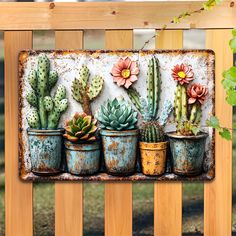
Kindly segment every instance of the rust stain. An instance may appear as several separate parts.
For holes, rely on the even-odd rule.
[[[108,146],[108,150],[110,151],[115,150],[117,150],[118,146],[118,143],[113,140],[112,139],[112,143]]]

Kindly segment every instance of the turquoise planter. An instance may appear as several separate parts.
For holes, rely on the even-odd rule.
[[[64,131],[63,129],[53,130],[43,130],[27,129],[28,135],[30,154],[32,172],[39,175],[51,175],[59,173],[60,171],[62,156],[62,135]]]
[[[98,172],[100,167],[100,143],[98,142],[84,143],[73,143],[67,140],[65,140],[65,148],[68,171],[72,174],[77,175],[90,175],[94,174]]]
[[[184,176],[192,176],[199,175],[202,173],[203,169],[203,163],[205,152],[205,147],[206,139],[209,135],[206,133],[200,133],[199,135],[193,136],[182,136],[178,135],[175,133],[167,133],[168,138],[169,137],[172,156],[173,172],[176,174]]]
[[[125,176],[133,174],[135,171],[137,158],[136,157],[137,152],[138,136],[138,130],[120,131],[101,130],[100,133],[101,134],[103,147],[105,164],[107,172],[112,175],[121,175]]]

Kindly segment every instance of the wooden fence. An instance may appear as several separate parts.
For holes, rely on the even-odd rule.
[[[140,28],[152,28],[157,29],[178,14],[186,11],[200,8],[203,2],[197,1],[190,2],[184,1],[176,1],[174,2],[149,2],[77,3],[0,3],[0,30],[4,30],[5,72],[5,176],[6,236],[31,236],[33,232],[33,213],[32,190],[33,184],[20,181],[18,174],[18,80],[18,65],[17,61],[18,53],[21,49],[32,48],[32,30],[55,30],[56,49],[83,48],[83,29],[105,29],[105,44],[107,49],[127,49],[133,47],[133,29]],[[236,26],[236,9],[233,2],[226,1],[211,11],[187,19],[180,24],[173,25],[161,34],[156,44],[157,48],[167,49],[182,48],[183,40],[183,29],[196,28],[206,29],[206,48],[213,49],[216,54],[216,114],[225,126],[230,127],[232,122],[232,109],[225,101],[225,94],[221,85],[222,71],[233,64],[233,56],[228,44],[231,34],[231,29]],[[204,236],[231,236],[232,204],[232,143],[223,140],[216,134],[216,177],[214,182],[204,184]],[[182,183],[154,183],[154,236],[180,236],[182,232]],[[83,183],[55,183],[55,236],[78,236],[83,234]],[[105,183],[105,236],[127,236],[132,235],[132,183]]]

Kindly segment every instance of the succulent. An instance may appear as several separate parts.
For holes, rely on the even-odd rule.
[[[91,84],[88,83],[90,75],[90,74],[89,70],[87,66],[83,65],[80,70],[79,75],[79,79],[75,78],[72,84],[72,94],[73,98],[81,104],[84,112],[89,115],[92,115],[90,104],[100,93],[103,87],[104,81],[102,77],[97,75],[93,78]]]
[[[31,91],[27,93],[26,98],[29,104],[33,107],[27,115],[27,119],[28,123],[31,128],[44,129],[53,129],[57,128],[62,111],[63,113],[67,109],[68,105],[68,101],[66,98],[66,91],[64,86],[60,85],[57,89],[54,98],[50,97],[50,91],[55,85],[58,79],[58,75],[56,71],[50,71],[50,62],[48,58],[45,54],[41,54],[38,58],[38,64],[37,71],[33,70],[29,72],[28,76],[28,80],[30,85],[32,89]]]
[[[159,124],[157,121],[151,121],[143,123],[140,129],[140,141],[144,142],[153,143],[161,142],[165,141],[165,137],[163,129]]]
[[[70,141],[74,142],[83,141],[92,141],[96,140],[96,136],[97,126],[96,127],[97,120],[93,118],[85,113],[76,113],[71,120],[67,121],[65,126],[65,130],[66,132],[63,136]]]
[[[118,130],[131,130],[136,128],[137,120],[138,113],[132,109],[132,106],[122,98],[122,99],[119,100],[116,98],[111,101],[109,99],[106,104],[101,106],[100,109],[97,114],[96,117],[100,123],[100,127],[103,129],[114,130],[120,131]]]

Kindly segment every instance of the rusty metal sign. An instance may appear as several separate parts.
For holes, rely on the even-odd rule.
[[[214,52],[210,50],[159,50],[137,51],[93,51],[77,50],[65,51],[61,50],[43,51],[24,50],[19,53],[19,171],[21,179],[29,181],[200,181],[211,180],[215,177],[214,130],[206,125],[207,119],[214,114],[215,79],[214,74],[215,59]]]

